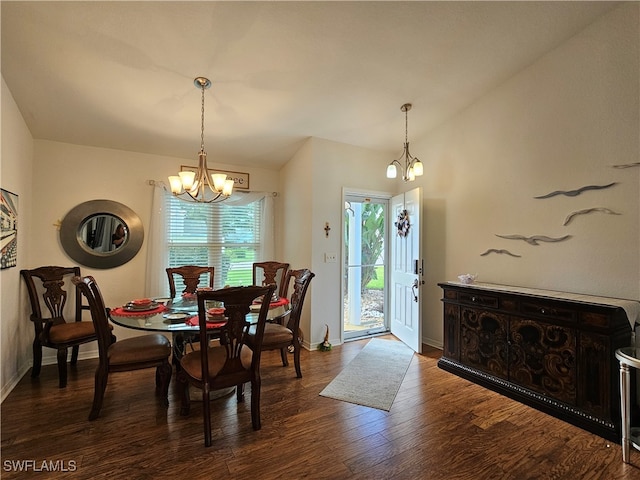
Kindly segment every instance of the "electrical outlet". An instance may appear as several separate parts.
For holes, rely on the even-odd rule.
[[[325,253],[325,263],[336,263],[337,261],[337,254],[333,253]]]

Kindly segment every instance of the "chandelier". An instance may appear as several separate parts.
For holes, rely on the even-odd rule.
[[[405,140],[403,152],[401,156],[398,159],[394,160],[388,165],[386,174],[387,178],[397,178],[397,168],[402,169],[402,178],[405,182],[415,180],[415,177],[423,175],[423,163],[417,158],[412,156],[409,151],[408,132],[408,111],[412,108],[412,104],[408,103],[401,106],[401,111],[405,112]],[[402,161],[404,158],[404,166]]]
[[[199,161],[196,171],[180,171],[177,175],[168,177],[172,194],[182,200],[201,203],[210,203],[225,201],[232,193],[234,182],[232,179],[227,179],[227,175],[224,173],[209,174],[206,157],[207,155],[204,149],[204,104],[205,90],[211,87],[211,83],[209,79],[202,77],[195,77],[194,82],[195,86],[201,89],[201,143],[200,150],[198,155]]]

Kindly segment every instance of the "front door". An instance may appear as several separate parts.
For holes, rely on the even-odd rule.
[[[390,268],[390,332],[415,351],[420,354],[422,343],[421,339],[422,283],[423,267],[421,255],[421,213],[422,197],[420,187],[393,197],[391,201],[389,220],[391,251],[389,264]]]

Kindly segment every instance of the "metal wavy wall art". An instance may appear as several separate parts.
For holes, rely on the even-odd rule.
[[[522,240],[526,242],[531,245],[535,245],[536,246],[540,244],[539,242],[558,242],[566,240],[572,237],[570,235],[566,235],[562,237],[555,238],[541,235],[536,235],[528,237],[521,235],[502,235],[496,234],[496,236],[501,238],[513,240]]]
[[[640,166],[640,162],[633,162],[635,163],[624,164],[612,165],[612,168],[620,169],[624,169],[634,167],[638,167]]]
[[[486,256],[492,253],[501,254],[505,254],[513,257],[520,258],[521,258],[521,255],[514,254],[507,250],[503,249],[495,249],[491,248],[493,249],[488,249],[488,250],[481,254],[481,256]]]
[[[573,212],[566,217],[563,225],[565,226],[569,224],[576,216],[588,214],[595,212],[599,212],[614,215],[621,215],[621,214],[604,207],[597,207],[595,208],[591,208],[580,210]]]
[[[617,182],[613,182],[606,185],[587,185],[575,190],[566,191],[560,190],[549,193],[545,195],[533,197],[536,199],[544,199],[553,197],[559,195],[563,195],[571,197],[577,196],[586,191],[593,190],[599,190],[609,188],[617,184]]]

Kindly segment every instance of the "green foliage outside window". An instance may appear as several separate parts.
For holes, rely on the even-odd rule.
[[[379,285],[384,279],[384,268],[376,265],[384,249],[385,224],[384,207],[382,204],[370,203],[362,203],[361,228],[361,286],[362,294],[366,289],[375,288],[383,288]],[[347,208],[345,211],[345,240],[346,264],[349,265],[348,251],[349,237],[349,223],[354,219]]]

